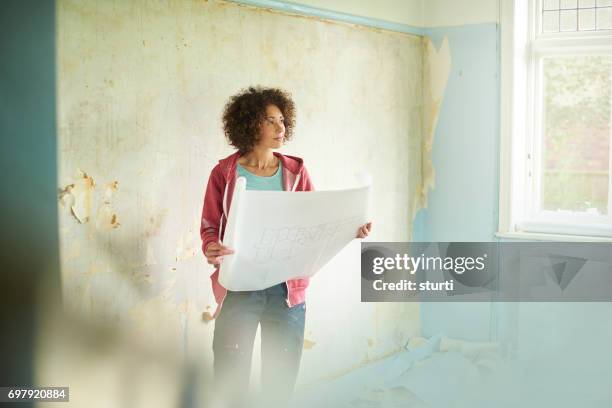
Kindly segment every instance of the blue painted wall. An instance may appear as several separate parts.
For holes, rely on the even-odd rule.
[[[497,23],[426,29],[426,33],[438,48],[444,36],[448,37],[451,54],[451,71],[444,97],[434,138],[432,157],[435,173],[435,188],[429,192],[428,208],[419,211],[415,220],[414,240],[419,241],[492,241],[498,225],[498,197],[500,82],[499,32]]]
[[[432,159],[435,172],[435,188],[429,191],[428,208],[419,211],[414,222],[414,241],[494,241],[498,223],[500,77],[499,28],[498,23],[490,23],[450,27],[427,28],[425,32],[438,49],[444,37],[448,38],[451,55],[451,69],[434,137]],[[421,303],[421,334],[427,337],[440,333],[452,337],[470,340],[488,340],[497,338],[497,306],[489,303]]]
[[[451,337],[472,340],[499,340],[518,361],[504,382],[500,382],[497,399],[502,406],[611,406],[612,395],[609,391],[609,373],[612,362],[612,354],[606,351],[612,341],[612,303],[541,302],[489,303],[421,303],[421,334],[427,337],[440,333]],[[494,236],[498,223],[500,82],[500,37],[497,23],[428,29],[427,33],[438,47],[444,35],[448,37],[452,61],[451,71],[433,143],[433,163],[436,173],[436,186],[429,193],[429,206],[417,214],[414,225],[414,241],[498,241]],[[508,394],[507,389],[520,391]]]

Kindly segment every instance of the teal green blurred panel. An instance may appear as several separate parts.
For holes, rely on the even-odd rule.
[[[32,385],[34,380],[34,342],[36,334],[37,289],[41,288],[54,299],[59,300],[59,266],[56,179],[57,167],[56,150],[55,1],[7,0],[0,2],[0,128],[2,148],[0,161],[2,193],[1,226],[2,270],[0,281],[2,304],[0,315],[3,327],[0,339],[3,367],[0,381],[2,385]]]
[[[0,65],[2,126],[2,178],[4,189],[4,207],[12,210],[12,217],[8,218],[9,224],[18,227],[14,233],[23,234],[27,237],[38,236],[42,230],[49,232],[57,224],[55,206],[56,167],[55,106],[55,54],[54,1],[3,1],[0,26],[2,30],[1,43],[2,61]]]

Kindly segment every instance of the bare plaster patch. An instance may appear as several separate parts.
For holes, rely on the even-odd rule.
[[[87,223],[90,218],[92,203],[92,196],[96,185],[94,179],[85,172],[79,169],[77,171],[77,178],[75,182],[67,185],[59,191],[59,200],[62,205],[70,208],[70,212],[79,223]]]
[[[435,132],[437,126],[440,110],[451,69],[451,56],[448,38],[445,36],[438,51],[430,38],[424,38],[424,59],[423,104],[425,108],[423,114],[422,175],[422,183],[416,197],[417,201],[415,211],[421,208],[427,208],[428,190],[435,187],[435,171],[432,161],[432,151]]]
[[[113,194],[118,190],[118,181],[114,181],[106,185],[101,200],[99,198],[100,193],[96,189],[96,183],[93,177],[81,169],[77,169],[77,173],[75,181],[59,189],[59,202],[64,207],[69,208],[71,214],[79,223],[84,224],[89,222],[92,218],[92,215],[95,211],[95,225],[98,230],[111,230],[119,227],[120,225],[118,217],[112,205]],[[101,201],[98,206],[98,201]]]

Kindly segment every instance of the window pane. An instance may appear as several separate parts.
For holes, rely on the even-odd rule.
[[[579,10],[579,30],[595,30],[595,9],[588,9],[584,10]]]
[[[543,14],[543,32],[559,32],[559,11],[544,11]]]
[[[559,0],[543,0],[543,10],[555,10],[559,9]]]
[[[612,29],[612,7],[608,7],[610,8],[603,8],[597,9],[597,29]]]
[[[562,10],[561,13],[561,31],[577,31],[577,10]]]
[[[562,9],[577,8],[577,0],[561,0],[561,7]]]
[[[597,0],[597,6],[612,6],[612,0]]]
[[[541,209],[554,211],[561,210],[577,211],[604,215],[608,215],[608,194],[611,128],[612,70],[612,56],[550,57],[544,60],[544,138],[543,143]]]
[[[595,5],[595,0],[579,0],[579,7],[581,8],[594,7]]]

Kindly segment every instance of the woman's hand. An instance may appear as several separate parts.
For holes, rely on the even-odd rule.
[[[224,255],[234,254],[233,250],[224,246],[218,242],[215,242],[211,244],[206,248],[205,256],[208,263],[216,266],[221,263]]]
[[[368,222],[359,228],[357,232],[356,238],[364,238],[368,236],[371,230],[372,226],[372,222]]]

